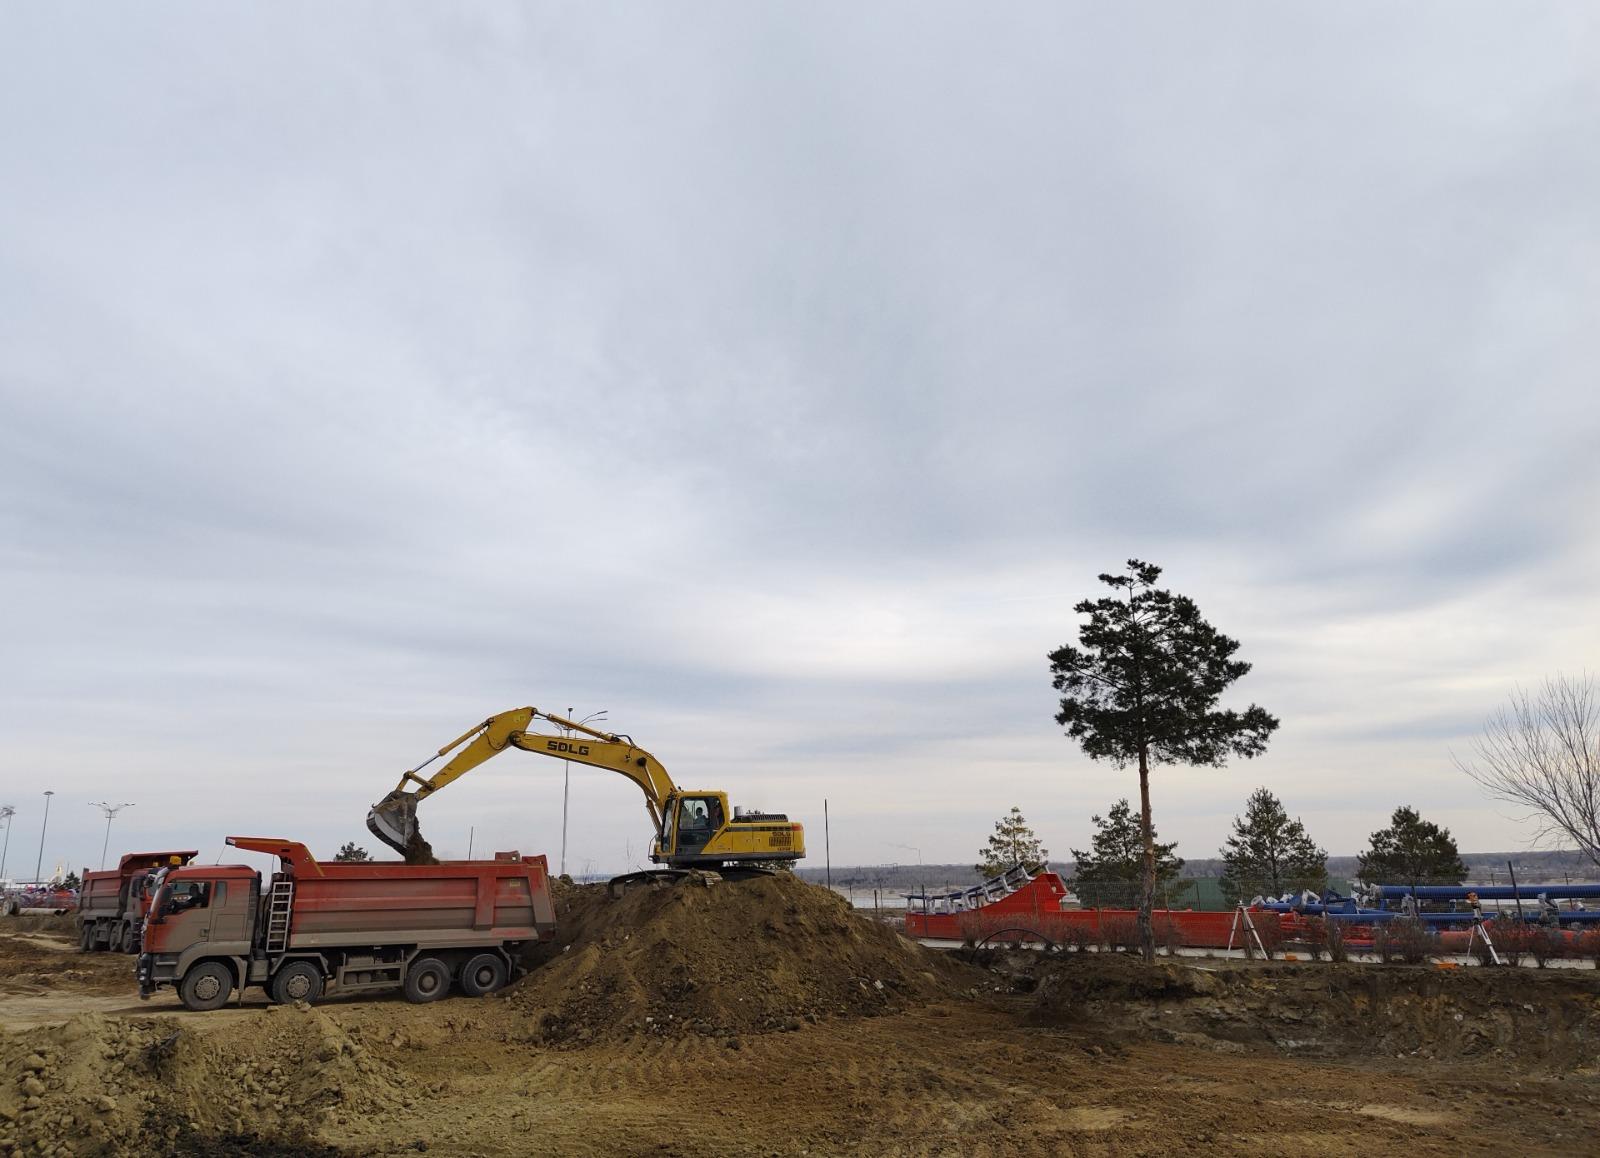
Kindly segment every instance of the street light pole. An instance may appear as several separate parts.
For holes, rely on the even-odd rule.
[[[0,806],[0,819],[5,820],[6,828],[3,848],[0,848],[0,880],[5,880],[5,865],[9,847],[9,839],[15,808],[10,805]]]
[[[104,872],[112,819],[124,808],[134,806],[133,802],[123,802],[115,806],[103,801],[101,802],[90,802],[90,806],[98,807],[102,810],[106,819],[106,826],[105,837],[103,841],[102,856],[99,869]]]
[[[54,794],[54,790],[45,790],[43,794],[45,798],[45,808],[35,873],[34,884],[40,883],[42,870],[42,859],[47,831],[50,803],[50,799]]]

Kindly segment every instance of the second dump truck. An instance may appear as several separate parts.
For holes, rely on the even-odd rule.
[[[149,907],[151,883],[159,870],[189,864],[198,854],[197,850],[132,853],[121,856],[117,869],[84,873],[78,903],[81,952],[108,951],[134,953],[139,951],[142,926]]]
[[[237,992],[259,985],[275,1002],[314,1001],[325,995],[399,988],[412,1003],[438,1000],[453,988],[469,996],[483,996],[506,985],[526,944],[554,936],[555,918],[545,857],[504,853],[494,859],[419,866],[384,862],[318,862],[302,843],[275,838],[228,837],[228,846],[278,856],[281,870],[264,882],[260,872],[244,864],[169,868],[158,875],[136,971],[142,998],[171,985],[189,1010],[219,1009]]]

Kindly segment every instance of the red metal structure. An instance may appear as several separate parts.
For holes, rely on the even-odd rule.
[[[1060,875],[1044,870],[1003,896],[990,898],[978,889],[955,898],[908,898],[912,903],[906,914],[906,931],[911,937],[980,942],[990,938],[1020,941],[1047,940],[1056,944],[1115,943],[1129,936],[1138,915],[1134,909],[1062,909],[1070,894]],[[1243,940],[1233,929],[1234,912],[1155,910],[1153,918],[1157,941],[1183,947],[1226,948],[1231,938],[1236,946]],[[1282,939],[1278,913],[1252,909],[1251,918],[1264,940],[1273,945]]]
[[[149,906],[149,881],[159,869],[189,864],[198,854],[197,850],[128,853],[121,857],[117,869],[84,873],[78,900],[81,952],[105,950],[133,953],[138,952],[142,925]]]
[[[190,1009],[213,1009],[225,1004],[234,991],[260,985],[274,1001],[316,1000],[326,992],[348,993],[400,987],[414,1003],[442,998],[453,984],[468,996],[481,996],[503,986],[515,970],[517,952],[528,942],[553,936],[555,921],[545,857],[502,853],[493,859],[418,866],[391,862],[318,862],[302,843],[276,838],[228,837],[229,846],[278,856],[281,868],[262,889],[261,873],[244,865],[192,866],[163,871],[145,927],[145,950],[137,964],[141,998],[171,984]]]

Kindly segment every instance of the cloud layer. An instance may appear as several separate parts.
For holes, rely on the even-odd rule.
[[[820,855],[822,799],[830,799],[835,861],[966,860],[1013,802],[1063,856],[1132,779],[1083,759],[1056,730],[1044,654],[1074,634],[1073,603],[1130,554],[1160,562],[1257,666],[1238,691],[1285,721],[1267,757],[1226,771],[1164,771],[1155,790],[1163,835],[1208,856],[1251,787],[1266,782],[1331,850],[1353,852],[1398,803],[1413,803],[1481,850],[1525,840],[1449,763],[1515,682],[1598,665],[1600,362],[1600,25],[1586,7],[1282,10],[1236,7],[701,6],[695,9],[264,7],[246,13],[177,4],[153,15],[13,11],[0,47],[0,517],[4,800],[21,808],[9,869],[35,852],[41,790],[56,789],[46,859],[97,862],[102,830],[88,800],[134,800],[112,843],[218,847],[225,833],[266,830],[336,847],[396,776],[474,720],[512,705],[608,712],[683,780],[806,819]],[[509,755],[430,802],[425,823],[443,849],[559,850],[561,766]],[[574,771],[567,867],[615,870],[642,855],[646,820],[630,785]]]

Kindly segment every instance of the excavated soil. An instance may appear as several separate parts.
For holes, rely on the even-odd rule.
[[[557,889],[558,938],[535,949],[528,959],[529,975],[506,992],[503,999],[529,1020],[542,1042],[580,1044],[600,1039],[695,1034],[724,1039],[736,1048],[741,1034],[793,1030],[828,1017],[875,1017],[946,997],[977,982],[964,967],[856,914],[834,893],[785,873],[734,883],[703,876],[682,884],[633,887],[615,899],[605,885],[567,886]]]
[[[44,929],[49,931],[16,931],[17,925],[8,920],[0,933],[0,991],[19,993],[61,990],[80,990],[102,992],[127,991],[132,983],[135,958],[130,955],[108,953],[82,954],[77,952],[77,935],[69,920],[63,931],[57,918],[22,918],[13,920],[36,920],[53,922],[47,925],[22,926],[26,929]]]
[[[1109,1041],[1156,1040],[1234,1051],[1276,1052],[1324,1058],[1420,1058],[1504,1063],[1549,1069],[1588,1068],[1600,1061],[1600,978],[1591,972],[1350,965],[1274,965],[1202,968],[1171,961],[1148,964],[1119,954],[1009,954],[1000,968],[1017,987],[1036,991],[1031,1024],[1088,1028]]]
[[[407,842],[403,853],[404,863],[411,865],[436,865],[440,863],[435,854],[431,843],[424,838],[419,830],[414,832]]]
[[[189,1031],[179,1020],[80,1015],[63,1024],[0,1039],[0,1071],[12,1078],[0,1086],[0,1151],[43,1154],[69,1138],[74,1152],[148,1155],[306,1153],[317,1149],[311,1134],[334,1109],[351,1114],[384,1115],[402,1107],[406,1097],[388,1072],[368,1059],[360,1043],[320,1012],[308,1008],[268,1007],[247,1038],[222,1045]]]
[[[140,1005],[127,977],[120,998],[65,981],[37,996],[0,987],[0,1156],[24,1158],[196,1158],[213,1155],[327,1158],[518,1158],[525,1155],[977,1155],[1374,1155],[1569,1155],[1593,1152],[1600,1128],[1599,977],[1523,970],[1446,972],[1398,967],[1143,963],[1121,956],[995,952],[969,965],[935,955],[782,880],[636,894],[614,903],[592,888],[563,896],[566,929],[532,973],[502,998],[413,1006],[393,998],[332,1002],[312,1008],[247,1005],[195,1015],[166,993]],[[59,934],[0,935],[0,983],[10,960],[65,975],[98,958],[126,970],[128,958],[67,952]],[[30,1024],[40,1002],[53,1003],[49,1024]]]

